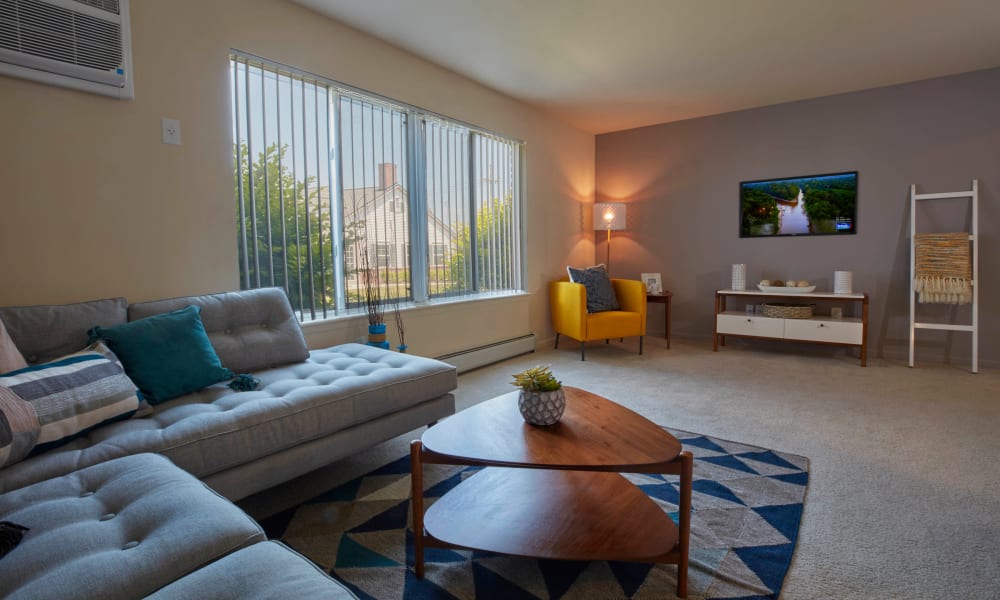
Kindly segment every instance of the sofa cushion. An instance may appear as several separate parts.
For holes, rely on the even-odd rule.
[[[139,387],[149,404],[157,404],[174,397],[193,392],[209,385],[231,379],[234,373],[224,368],[208,338],[200,317],[201,307],[192,305],[168,313],[156,315],[108,328],[96,327],[90,331],[91,338],[105,340],[122,362],[128,375]]]
[[[264,288],[258,289],[131,304],[128,310],[129,320],[135,320],[193,305],[201,307],[201,317],[209,338],[223,365],[236,373],[247,373],[305,360],[309,354],[301,329],[282,288]]]
[[[126,300],[122,298],[112,298],[65,305],[44,305],[21,307],[0,307],[0,318],[4,321],[11,337],[28,363],[34,364],[46,362],[82,349],[88,345],[88,330],[95,326],[113,326],[127,321]]]
[[[94,427],[131,416],[140,408],[140,398],[136,386],[125,374],[121,365],[103,343],[97,343],[87,349],[44,364],[34,366],[0,376],[0,389],[7,390],[26,402],[36,415],[39,427],[32,452],[44,451],[67,441]],[[25,407],[16,403],[7,395],[6,405],[13,410],[5,412],[11,419],[18,415],[24,423],[22,411]]]
[[[2,319],[0,319],[0,373],[4,373],[20,369],[28,366],[26,361],[7,331]]]
[[[594,313],[613,310],[619,310],[620,306],[606,268],[602,263],[593,267],[579,268],[567,267],[568,276],[571,282],[582,284],[586,289],[587,313]]]
[[[184,600],[195,598],[200,600],[261,599],[326,599],[335,600],[357,598],[353,594],[310,561],[281,543],[272,541],[255,544],[242,549],[196,571],[174,582],[148,597],[147,600]]]
[[[15,551],[0,560],[0,598],[140,598],[224,555],[264,539],[263,531],[245,513],[161,456],[141,454],[89,467],[0,496],[0,520],[9,520],[31,528]]]
[[[117,422],[92,431],[84,437],[52,451],[28,459],[5,469],[0,480],[0,492],[70,472],[74,469],[114,458],[145,451],[162,453],[184,469],[202,478],[270,455],[445,395],[457,386],[456,367],[431,359],[388,351],[353,343],[316,351],[304,362],[254,373],[262,382],[256,391],[234,392],[221,383],[161,404],[149,418]]]

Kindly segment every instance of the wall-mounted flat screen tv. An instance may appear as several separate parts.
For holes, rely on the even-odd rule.
[[[777,179],[747,181],[740,183],[740,237],[753,237],[856,234],[857,230],[857,171]]]

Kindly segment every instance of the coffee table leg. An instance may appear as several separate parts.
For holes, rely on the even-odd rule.
[[[412,499],[411,503],[413,515],[414,551],[414,570],[417,578],[422,579],[424,575],[424,542],[423,537],[424,533],[423,518],[424,514],[423,499],[423,480],[421,456],[422,444],[419,440],[411,441],[411,475]]]
[[[681,462],[679,514],[679,550],[677,595],[681,598],[687,598],[687,589],[689,554],[691,519],[691,508],[693,455],[688,450],[680,453],[679,458]]]

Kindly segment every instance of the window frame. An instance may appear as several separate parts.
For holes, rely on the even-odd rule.
[[[329,203],[331,228],[328,248],[323,249],[326,258],[332,261],[335,298],[332,309],[324,307],[322,315],[309,316],[302,306],[295,308],[301,321],[318,321],[345,315],[354,316],[365,309],[347,301],[346,284],[349,278],[358,278],[350,272],[347,255],[355,243],[347,244],[344,233],[344,196],[342,120],[341,100],[342,96],[353,96],[405,114],[406,137],[405,164],[401,166],[406,178],[395,180],[407,190],[406,198],[389,198],[389,215],[403,213],[409,228],[408,237],[397,238],[389,245],[388,269],[409,269],[409,303],[431,304],[437,301],[473,300],[488,296],[524,293],[527,266],[525,208],[526,200],[525,155],[526,145],[524,141],[410,104],[236,49],[230,49],[230,77],[234,77],[237,68],[259,68],[295,78],[301,78],[328,88],[327,122],[321,125],[317,116],[316,127],[329,127],[330,145],[328,162],[330,174]],[[507,289],[481,292],[474,274],[472,290],[446,295],[429,295],[429,269],[443,266],[435,264],[428,232],[427,163],[425,129],[421,126],[425,119],[441,122],[468,130],[471,136],[482,136],[499,140],[511,145],[514,157],[509,166],[512,179],[512,209],[516,215],[514,223],[515,262],[511,264],[511,284]],[[474,267],[479,263],[473,225],[468,259]],[[408,264],[400,266],[396,248],[400,243],[406,247],[403,258]],[[230,80],[230,88],[234,96],[231,108],[238,106],[236,80]],[[480,214],[473,199],[471,219],[475,225]],[[475,161],[475,152],[470,144],[468,160]],[[242,117],[250,121],[250,115],[234,114],[234,122]],[[469,179],[470,194],[475,198],[474,183]],[[237,202],[243,206],[242,190],[238,190]],[[387,244],[387,240],[372,241],[370,245]],[[243,233],[237,243],[245,246],[246,240]],[[260,283],[247,282],[248,287],[260,287]],[[409,252],[413,248],[422,248],[424,252]],[[381,262],[373,252],[373,261],[377,264]],[[235,144],[240,140],[237,125]],[[444,262],[448,263],[448,253],[446,249]],[[241,287],[246,283],[241,275]],[[449,242],[437,243],[448,247]]]

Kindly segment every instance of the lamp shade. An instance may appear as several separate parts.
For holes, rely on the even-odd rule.
[[[625,203],[594,203],[594,230],[625,230],[627,211]]]

